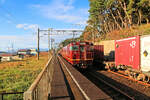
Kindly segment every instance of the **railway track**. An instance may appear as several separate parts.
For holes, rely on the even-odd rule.
[[[127,79],[131,80],[135,82],[137,82],[142,85],[145,86],[146,86],[150,87],[150,82],[146,82],[138,80],[134,78],[133,77],[126,74],[124,73],[126,72],[120,71],[113,71],[109,69],[108,72],[112,73]],[[109,63],[113,63],[115,62],[111,62]],[[107,64],[106,61],[105,63]]]
[[[96,84],[105,92],[111,96],[113,100],[134,100],[134,98],[130,96],[129,95],[118,88],[114,86],[110,83],[108,82],[104,79],[100,77],[99,76],[99,75],[94,74],[96,73],[88,72],[88,79],[89,77],[94,78],[91,80],[96,80]]]
[[[60,57],[58,57],[61,64],[63,70],[68,81],[74,95],[75,100],[112,100],[112,98],[104,92],[93,83],[87,79],[87,78],[71,65],[63,59]]]
[[[61,57],[58,57],[60,62],[60,64],[69,84],[71,89],[74,96],[74,98],[73,100],[108,100],[143,100],[149,100],[149,98],[148,96],[141,93],[135,89],[132,88],[119,81],[119,82],[115,80],[108,76],[112,74],[109,74],[105,76],[105,74],[101,73],[97,70],[91,69],[86,71],[80,70],[82,71],[76,69],[69,63]],[[95,91],[95,87],[97,87],[99,91]],[[89,85],[94,84],[94,88],[91,86]],[[105,71],[103,72],[107,73],[109,72]],[[77,75],[80,73],[82,75]],[[81,78],[84,76],[86,78]],[[91,82],[87,82],[87,80],[89,81]],[[95,96],[99,96],[98,98]],[[114,76],[113,73],[112,75]],[[103,96],[104,95],[106,96]],[[99,98],[100,96],[100,99]]]
[[[118,72],[111,71],[107,71],[109,72],[122,77],[128,79],[133,80],[131,81],[137,82],[142,85],[145,86],[146,86],[150,87],[150,83],[145,82],[137,80],[133,78],[128,76],[129,75],[125,75],[125,73],[121,72],[116,71]]]

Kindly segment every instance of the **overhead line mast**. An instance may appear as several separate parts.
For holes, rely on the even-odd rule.
[[[50,52],[50,39],[51,41],[51,50],[52,48],[52,42],[54,42],[54,40],[52,40],[52,35],[62,35],[66,34],[69,35],[73,35],[73,41],[74,39],[77,31],[78,32],[83,32],[83,30],[77,29],[54,29],[50,28],[47,30],[40,30],[38,27],[38,34],[37,39],[38,37],[37,42],[37,58],[39,61],[39,57],[40,49],[39,51],[40,47],[39,44],[40,46],[40,32],[44,31],[42,32],[48,32],[48,34],[44,34],[44,35],[48,35],[48,48]],[[50,56],[50,53],[49,54]]]

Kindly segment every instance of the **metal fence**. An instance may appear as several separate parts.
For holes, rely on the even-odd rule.
[[[24,93],[24,100],[48,100],[49,94],[50,96],[51,86],[52,78],[54,67],[53,63],[54,59],[53,58],[55,57],[51,57],[47,64],[41,72],[36,79],[32,84],[30,88]]]

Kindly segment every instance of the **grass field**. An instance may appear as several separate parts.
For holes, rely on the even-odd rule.
[[[27,90],[35,79],[42,69],[46,64],[48,60],[48,54],[46,53],[41,53],[40,55],[40,59],[39,62],[36,58],[36,56],[26,58],[22,61],[10,62],[1,62],[0,65],[0,92],[23,92]],[[4,96],[5,100],[22,100],[22,95],[7,95],[9,96]]]

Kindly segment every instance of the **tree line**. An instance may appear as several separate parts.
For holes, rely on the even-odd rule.
[[[86,39],[93,37],[92,35],[96,36],[100,36],[104,34],[108,33],[114,30],[120,30],[124,28],[132,28],[132,26],[137,25],[146,24],[150,22],[150,0],[89,0],[90,4],[89,14],[90,14],[88,22],[88,24],[85,29],[84,33],[83,33]],[[90,34],[91,33],[93,34]]]

